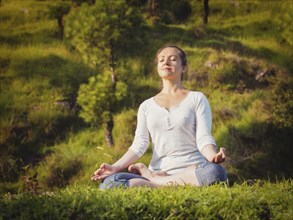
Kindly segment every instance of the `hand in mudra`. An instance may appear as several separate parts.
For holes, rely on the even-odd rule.
[[[225,161],[225,156],[226,158],[225,152],[225,148],[220,148],[219,152],[213,157],[212,162],[215,163],[221,163]]]
[[[116,167],[113,166],[109,164],[105,163],[101,164],[100,168],[95,171],[93,176],[92,179],[92,180],[96,181],[97,180],[105,179],[104,178],[113,174],[117,172],[117,171]]]

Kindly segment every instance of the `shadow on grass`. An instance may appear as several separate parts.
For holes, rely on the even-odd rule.
[[[51,86],[57,88],[64,88],[65,90],[69,88],[70,92],[74,91],[76,92],[80,84],[86,82],[89,76],[93,74],[93,69],[91,69],[85,65],[80,63],[75,63],[71,61],[67,60],[55,55],[49,55],[49,56],[33,59],[28,59],[24,58],[15,62],[12,66],[14,76],[29,80],[35,78],[41,78],[49,80]]]
[[[46,29],[44,29],[33,33],[27,32],[23,32],[16,34],[11,33],[7,34],[3,33],[0,32],[0,40],[1,44],[7,44],[14,47],[17,46],[30,45],[38,43],[47,44],[51,44],[53,39],[57,41],[57,39],[54,32],[50,30]]]

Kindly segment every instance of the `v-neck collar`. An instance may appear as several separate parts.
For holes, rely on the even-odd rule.
[[[182,100],[177,104],[173,106],[172,106],[169,108],[164,107],[158,104],[155,100],[155,96],[152,97],[152,99],[155,105],[164,110],[170,112],[174,110],[175,109],[180,106],[187,101],[192,92],[193,91],[189,91],[185,98]]]

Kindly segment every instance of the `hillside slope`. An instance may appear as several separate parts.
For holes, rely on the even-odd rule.
[[[46,187],[61,187],[74,182],[88,183],[93,170],[102,162],[113,162],[124,152],[131,143],[135,129],[137,105],[143,100],[155,94],[160,89],[160,82],[152,66],[152,62],[156,49],[165,44],[177,44],[185,50],[188,56],[189,70],[183,82],[188,89],[203,91],[208,97],[213,111],[213,132],[218,145],[227,147],[228,160],[224,165],[228,170],[231,177],[241,178],[292,178],[292,153],[290,149],[293,123],[292,114],[293,105],[292,52],[292,2],[284,0],[280,4],[273,1],[264,2],[260,1],[211,1],[209,23],[204,29],[201,24],[201,17],[195,13],[201,11],[199,3],[192,3],[194,14],[182,24],[158,24],[147,21],[147,47],[141,57],[132,57],[125,61],[125,65],[133,76],[133,87],[130,92],[131,101],[115,117],[114,137],[117,143],[111,150],[105,144],[102,126],[97,128],[86,125],[78,115],[80,107],[76,103],[77,94],[81,84],[87,83],[89,77],[96,74],[95,70],[83,63],[79,54],[73,50],[69,42],[65,39],[61,41],[55,36],[58,29],[57,21],[49,17],[49,6],[56,3],[49,1],[6,1],[1,2],[0,55],[1,99],[0,103],[1,125],[0,151],[1,185],[4,191],[16,184],[21,184],[22,176],[37,173],[39,181]],[[148,164],[150,156],[149,150],[141,160]]]

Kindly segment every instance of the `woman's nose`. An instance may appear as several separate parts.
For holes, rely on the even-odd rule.
[[[169,59],[165,59],[163,63],[163,65],[169,65],[170,64]]]

